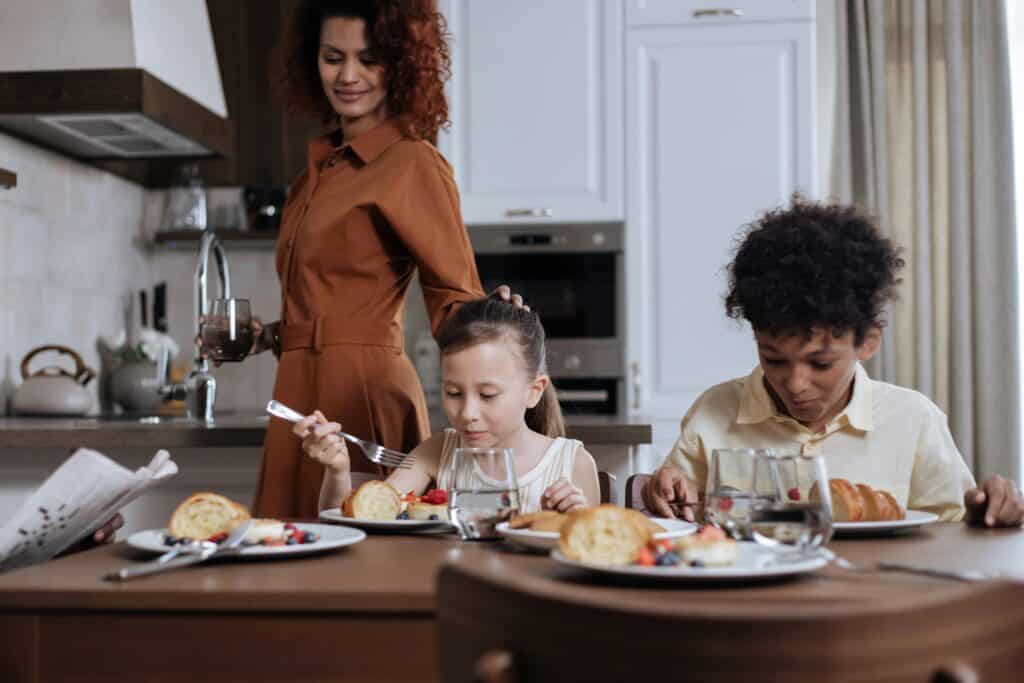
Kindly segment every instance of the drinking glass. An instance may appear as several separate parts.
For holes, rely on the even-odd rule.
[[[757,500],[750,513],[750,522],[754,540],[763,545],[784,549],[791,549],[803,553],[828,543],[832,534],[831,501],[824,459],[820,454],[786,454],[771,451],[758,455],[755,459],[753,488],[767,493]]]
[[[450,519],[458,530],[462,540],[488,540],[501,538],[494,529],[497,524],[507,520],[519,511],[520,505],[517,480],[512,448],[456,448],[453,453],[453,487],[449,497]]]
[[[775,491],[763,480],[755,481],[755,466],[759,458],[771,454],[770,449],[713,449],[708,473],[705,500],[705,519],[725,531],[736,540],[753,540],[753,531],[751,527],[751,511],[754,505],[772,500]]]
[[[213,300],[209,314],[204,317],[200,332],[203,348],[211,359],[218,362],[235,362],[243,360],[252,348],[254,341],[251,325],[250,303],[247,299],[230,298]]]

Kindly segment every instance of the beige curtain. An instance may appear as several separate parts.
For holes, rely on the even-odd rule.
[[[840,0],[837,9],[837,99],[831,192],[843,202],[854,202],[880,216],[883,227],[905,248],[906,268],[899,301],[892,307],[881,353],[869,369],[874,377],[915,388],[929,396],[947,413],[955,440],[979,479],[997,473],[1020,480],[1016,236],[1014,214],[1010,76],[1004,0]]]

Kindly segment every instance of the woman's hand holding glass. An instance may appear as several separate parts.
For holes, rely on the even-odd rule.
[[[341,424],[330,421],[318,410],[294,425],[293,432],[302,439],[302,449],[311,458],[335,473],[345,473],[349,472],[351,464],[345,441],[338,435],[342,430]]]
[[[564,513],[586,506],[586,501],[582,489],[573,485],[571,481],[566,478],[560,478],[546,488],[541,497],[541,507],[545,510],[553,510]]]

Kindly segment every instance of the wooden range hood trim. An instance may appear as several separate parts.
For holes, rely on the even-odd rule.
[[[145,70],[135,68],[24,72],[0,72],[0,114],[7,115],[134,113],[142,114],[212,150],[214,154],[199,159],[223,158],[231,153],[235,145],[235,129],[232,121],[218,116]],[[170,184],[175,170],[180,164],[195,157],[114,158],[75,158],[83,163],[94,165],[149,187],[164,187]],[[36,139],[27,140],[67,156],[74,156],[65,151]],[[21,137],[16,131],[5,131],[10,134]]]
[[[17,175],[13,172],[3,168],[0,168],[0,188],[9,189],[16,187],[17,183]]]

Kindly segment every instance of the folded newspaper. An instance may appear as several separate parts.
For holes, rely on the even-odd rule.
[[[27,566],[50,559],[101,527],[119,510],[148,490],[177,473],[178,469],[166,450],[158,451],[149,464],[132,472],[100,453],[87,449],[78,449],[57,469],[0,530],[0,572]]]

